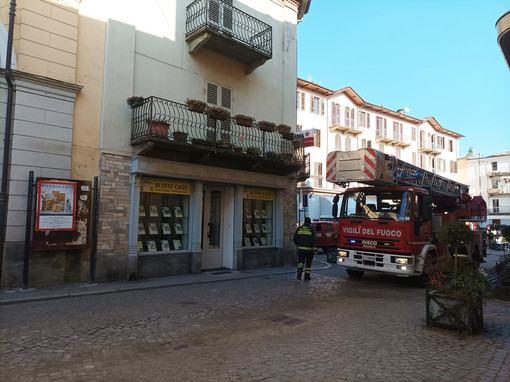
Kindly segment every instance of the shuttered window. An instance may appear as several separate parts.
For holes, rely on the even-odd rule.
[[[232,105],[232,89],[211,82],[207,82],[206,87],[206,100],[209,105],[221,107],[231,111]],[[219,136],[216,127],[217,121],[207,117],[207,124],[209,128],[207,132],[207,140],[214,141],[215,137],[222,140],[230,141],[230,132],[231,128],[230,124],[231,122],[229,118],[225,121],[220,121]]]

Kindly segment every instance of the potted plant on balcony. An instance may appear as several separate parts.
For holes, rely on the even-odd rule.
[[[291,127],[288,125],[284,124],[280,124],[276,126],[277,131],[281,134],[283,139],[292,140],[294,136],[292,133]]]
[[[261,149],[257,147],[251,146],[246,149],[246,154],[250,156],[255,156],[259,157],[261,154]]]
[[[195,99],[191,99],[189,97],[186,101],[186,102],[188,106],[188,110],[193,111],[198,113],[202,113],[206,110],[207,104],[203,101]]]
[[[142,96],[132,96],[126,99],[126,102],[131,109],[138,107],[143,105],[144,99],[144,97]]]
[[[427,325],[459,330],[472,333],[477,332],[483,327],[483,297],[488,285],[485,274],[479,268],[479,264],[467,258],[467,256],[458,254],[459,249],[465,246],[472,241],[473,233],[463,222],[451,222],[441,226],[438,237],[440,242],[448,245],[449,251],[453,252],[450,257],[444,256],[428,264],[425,270],[429,278],[426,293],[426,317]]]
[[[221,140],[216,141],[216,147],[221,150],[228,151],[230,151],[232,148],[232,144],[229,140],[223,139]]]
[[[149,119],[148,121],[147,119],[148,127],[148,132],[149,132],[151,136],[164,137],[168,137],[169,127],[169,123],[166,121],[162,119]]]
[[[274,132],[275,130],[275,123],[267,121],[259,121],[258,123],[258,127],[261,131],[270,132]]]
[[[209,116],[207,117],[214,119],[223,121],[227,120],[230,116],[230,112],[226,109],[219,107],[215,106],[211,106],[209,107],[208,107],[205,113]]]
[[[184,143],[186,142],[188,137],[188,133],[181,131],[174,131],[173,134],[173,138],[175,142]]]
[[[235,116],[236,124],[243,126],[250,127],[254,126],[253,125],[253,118],[249,116],[241,114],[236,114]]]

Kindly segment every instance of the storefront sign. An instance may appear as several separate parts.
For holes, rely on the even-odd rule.
[[[265,189],[249,188],[245,188],[244,193],[244,199],[248,199],[267,200],[274,200],[274,191]]]
[[[182,182],[166,181],[146,179],[141,179],[140,184],[140,191],[143,192],[162,193],[166,194],[170,194],[191,195],[191,184]]]
[[[75,213],[76,183],[67,181],[43,181],[39,180],[37,184],[37,199],[36,222],[36,231],[54,231],[75,230]]]

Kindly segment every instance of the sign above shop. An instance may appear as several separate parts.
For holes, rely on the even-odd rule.
[[[191,195],[191,184],[189,183],[173,181],[167,181],[148,179],[144,179],[142,178],[140,182],[140,191],[142,192],[161,193],[168,194]]]
[[[266,189],[250,188],[245,188],[244,191],[244,199],[248,199],[267,200],[274,200],[274,191]]]

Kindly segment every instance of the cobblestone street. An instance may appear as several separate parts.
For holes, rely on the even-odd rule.
[[[15,304],[1,306],[0,380],[7,381],[454,381],[510,381],[510,301],[488,300],[484,309],[485,330],[474,336],[425,326],[425,292],[408,280],[376,276],[355,280],[312,272],[312,282],[297,281],[294,274],[273,275],[221,282]]]

